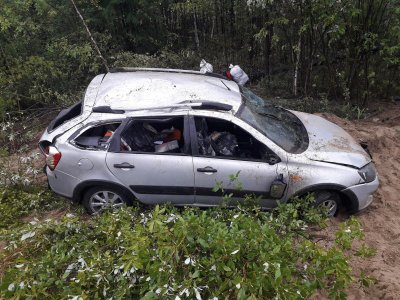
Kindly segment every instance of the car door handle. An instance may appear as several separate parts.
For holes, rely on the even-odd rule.
[[[115,169],[116,168],[120,168],[129,169],[127,168],[131,169],[135,168],[135,166],[130,164],[126,162],[119,164],[115,164],[113,165]]]
[[[198,173],[199,172],[206,173],[216,173],[217,171],[217,170],[211,167],[208,166],[204,168],[197,168]]]

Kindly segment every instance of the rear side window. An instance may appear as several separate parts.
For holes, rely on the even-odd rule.
[[[50,124],[48,127],[49,132],[55,129],[64,123],[80,115],[82,111],[82,101],[81,101],[68,108],[62,110],[57,116]]]
[[[71,143],[79,148],[89,150],[104,150],[108,149],[111,140],[115,132],[121,124],[120,122],[114,122],[95,126],[89,128],[73,140],[72,139]]]
[[[163,154],[183,154],[188,152],[187,147],[188,147],[186,139],[184,136],[184,118],[180,116],[178,117],[161,118],[144,120],[138,119],[131,122],[121,135],[120,144],[120,151],[125,152],[152,153]]]

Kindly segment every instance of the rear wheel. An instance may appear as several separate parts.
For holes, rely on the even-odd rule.
[[[129,197],[122,191],[112,187],[93,187],[88,189],[84,194],[82,203],[86,210],[90,214],[94,214],[98,213],[107,209],[112,209],[110,210],[118,209],[125,206],[129,203]]]
[[[315,194],[315,204],[318,206],[322,207],[326,210],[328,217],[333,217],[337,215],[341,206],[341,201],[340,197],[336,192],[330,191],[317,191],[313,194]]]

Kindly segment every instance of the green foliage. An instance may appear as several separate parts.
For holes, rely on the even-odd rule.
[[[11,226],[2,232],[1,239],[7,242],[6,250],[0,253],[0,259],[4,264],[5,268],[0,285],[0,296],[9,299],[27,298],[42,299],[53,299],[80,297],[89,298],[181,299],[209,299],[215,297],[222,299],[268,299],[272,298],[297,299],[308,298],[318,290],[324,290],[334,299],[344,299],[346,287],[353,281],[347,255],[348,238],[360,239],[359,226],[355,220],[348,221],[337,233],[337,242],[334,247],[326,248],[313,241],[309,235],[308,225],[316,226],[324,221],[322,215],[306,203],[313,203],[311,197],[303,203],[298,199],[271,212],[262,212],[258,206],[240,206],[234,209],[214,208],[203,210],[191,208],[179,209],[168,206],[155,206],[152,210],[141,211],[137,208],[129,208],[114,212],[106,212],[89,220],[78,215],[68,214],[62,219],[30,222],[19,227]],[[361,282],[373,283],[364,273]],[[347,228],[355,230],[348,236]],[[301,205],[302,211],[297,213]]]
[[[361,110],[353,113],[355,117],[362,115],[366,105],[374,97],[391,98],[399,95],[400,7],[399,1],[378,0],[364,1],[276,1],[174,0],[152,1],[136,0],[97,0],[91,1],[75,0],[78,7],[101,51],[110,66],[163,67],[197,69],[201,57],[212,63],[217,73],[225,71],[230,63],[241,65],[253,81],[261,79],[260,86],[267,94],[282,97],[292,97],[295,89],[297,95],[320,99],[320,94],[325,94],[327,99],[342,99]],[[7,111],[25,109],[32,106],[36,107],[66,105],[76,102],[93,76],[106,71],[70,1],[42,0],[15,1],[0,0],[0,115]],[[297,69],[296,82],[293,76]]]
[[[311,113],[322,113],[324,112],[333,113],[339,117],[351,120],[361,120],[367,118],[371,113],[368,108],[362,108],[358,105],[352,104],[349,102],[339,102],[339,103],[328,100],[325,94],[320,94],[320,97],[307,97],[300,99],[292,99],[270,98],[267,99],[276,105],[284,107],[289,109]]]
[[[20,222],[22,217],[26,216],[34,212],[53,209],[59,207],[62,202],[50,192],[41,188],[26,187],[12,188],[6,188],[0,187],[0,209],[1,213],[0,226],[0,231],[14,226]]]

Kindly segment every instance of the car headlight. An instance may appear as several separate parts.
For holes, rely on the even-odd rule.
[[[373,163],[370,163],[358,170],[358,172],[361,178],[363,179],[365,183],[372,182],[376,177],[376,171],[375,167]]]

